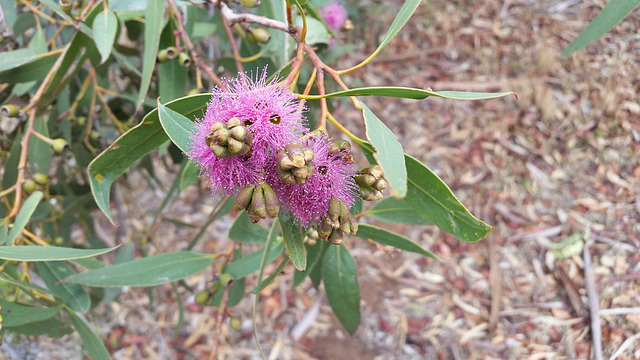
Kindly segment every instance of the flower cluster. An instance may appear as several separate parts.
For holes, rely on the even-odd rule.
[[[321,7],[321,12],[322,16],[331,30],[335,31],[340,31],[345,24],[348,18],[348,14],[346,9],[337,1],[333,1]]]
[[[277,216],[281,206],[292,215],[305,228],[316,224],[320,238],[338,244],[345,233],[356,233],[357,225],[349,210],[359,189],[352,166],[353,162],[348,141],[336,141],[319,131],[309,132],[305,127],[304,107],[288,89],[275,80],[266,82],[266,71],[253,77],[243,73],[234,79],[225,80],[226,91],[216,87],[203,119],[197,119],[188,155],[200,168],[213,192],[222,191],[229,196],[235,196],[234,205],[235,210],[246,209],[252,221]]]

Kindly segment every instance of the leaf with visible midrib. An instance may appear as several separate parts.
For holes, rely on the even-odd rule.
[[[436,260],[441,261],[437,256],[411,240],[403,236],[375,226],[364,224],[359,224],[358,231],[356,236],[367,239],[368,238],[373,240],[381,244],[395,247],[396,248],[416,253],[430,257]]]
[[[54,261],[80,259],[92,257],[104,254],[114,250],[119,247],[119,245],[111,248],[99,249],[82,249],[48,246],[37,246],[6,246],[0,247],[0,259],[15,261],[31,261],[35,262],[40,261]]]
[[[329,303],[331,307],[343,326],[350,334],[354,333],[360,322],[360,295],[357,277],[357,270],[356,265],[347,248],[342,245],[331,245],[324,254],[322,268],[322,278]]]
[[[93,23],[93,33],[96,46],[101,56],[101,64],[105,62],[109,57],[113,48],[114,43],[118,27],[118,20],[116,14],[106,8],[105,10],[96,16]]]
[[[282,208],[278,217],[282,231],[284,242],[291,260],[295,267],[300,271],[306,270],[307,264],[307,256],[306,249],[303,242],[304,234],[304,230],[300,225],[296,223],[295,219]]]
[[[163,105],[158,100],[158,113],[159,119],[163,128],[174,144],[186,154],[189,150],[189,145],[191,142],[190,135],[195,127],[193,121]]]
[[[51,292],[63,299],[70,308],[77,312],[84,313],[89,309],[91,303],[90,298],[87,292],[82,286],[75,284],[59,283],[60,280],[75,273],[68,265],[62,262],[55,261],[53,262],[38,262],[36,265],[38,272]]]
[[[433,223],[429,221],[422,216],[403,199],[397,199],[393,197],[386,197],[383,199],[375,202],[374,205],[363,214],[384,222],[391,223],[415,225],[433,225]]]

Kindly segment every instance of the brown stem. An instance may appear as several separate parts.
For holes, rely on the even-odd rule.
[[[252,23],[259,24],[265,27],[279,30],[289,34],[296,39],[299,39],[299,27],[295,26],[291,28],[283,22],[252,14],[245,13],[237,14],[230,9],[225,3],[219,0],[214,0],[213,3],[220,11],[222,16],[228,21],[230,26],[239,23]]]
[[[222,17],[223,25],[231,47],[236,65],[237,73],[244,72],[244,68],[241,60],[241,56],[235,39],[231,28],[231,24],[223,15]]]
[[[226,88],[220,79],[213,71],[213,70],[201,61],[200,57],[195,49],[195,47],[188,35],[184,27],[182,15],[173,0],[167,0],[174,14],[177,23],[178,29],[185,44],[191,55],[191,58],[196,68],[203,70],[209,77],[212,83],[215,84],[224,90],[226,90]]]
[[[321,107],[320,122],[318,128],[327,134],[326,124],[328,111],[326,98],[322,98],[320,101]],[[324,73],[323,69],[318,69],[317,83],[317,87],[320,95],[324,95],[325,93],[324,77]]]

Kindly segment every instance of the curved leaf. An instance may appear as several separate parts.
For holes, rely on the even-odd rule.
[[[9,232],[5,242],[7,245],[11,245],[19,235],[25,227],[43,196],[43,193],[39,191],[35,191],[34,193],[30,195],[28,199],[25,201],[17,215],[13,227]],[[3,251],[6,247],[0,247],[0,258],[2,258]]]
[[[97,48],[101,56],[101,64],[105,62],[109,57],[112,51],[118,27],[118,19],[115,13],[107,9],[105,9],[94,19],[92,28],[94,36],[94,40]]]
[[[88,167],[89,179],[93,196],[98,206],[113,224],[109,206],[111,185],[136,161],[159,146],[167,140],[167,136],[160,123],[158,115],[158,109],[154,109],[145,116],[140,124],[131,129],[121,136],[110,146],[93,160]],[[190,118],[201,114],[212,94],[199,94],[178,99],[168,103],[164,106]]]
[[[322,268],[322,278],[329,303],[331,307],[343,326],[350,334],[354,333],[360,322],[360,295],[357,277],[357,270],[356,265],[347,248],[343,244],[330,246],[324,254]]]
[[[282,231],[284,241],[289,257],[296,268],[300,271],[305,271],[307,264],[307,258],[306,249],[303,242],[304,236],[304,230],[295,220],[291,215],[286,213],[282,208],[278,217]]]
[[[29,306],[19,304],[0,299],[0,306],[2,309],[2,325],[6,327],[20,326],[26,324],[42,321],[50,318],[56,315],[60,311],[60,306],[45,308]]]
[[[243,210],[234,221],[229,231],[228,235],[230,239],[242,243],[263,244],[265,243],[269,233],[269,229],[261,225],[252,223],[247,212]]]
[[[284,268],[288,263],[290,259],[291,258],[284,258],[274,272],[266,278],[260,282],[260,284],[250,291],[251,293],[256,294],[257,294],[262,290],[276,278],[281,273]]]
[[[388,197],[375,202],[373,206],[367,210],[364,214],[377,220],[389,223],[416,225],[433,225],[433,223],[429,221],[422,216],[403,199],[397,199],[393,197]]]
[[[148,0],[146,3],[144,37],[144,48],[142,62],[142,74],[140,87],[136,104],[138,106],[142,103],[147,93],[151,80],[156,62],[155,61],[158,51],[160,38],[163,26],[165,0]]]
[[[407,173],[405,165],[404,154],[402,147],[393,133],[383,122],[379,120],[373,112],[363,103],[361,104],[366,127],[366,135],[376,150],[375,154],[373,155],[377,162],[382,168],[385,178],[396,197],[401,198],[405,197],[407,192]]]
[[[183,151],[183,153],[187,153],[189,149],[189,145],[191,142],[190,135],[195,127],[193,122],[179,113],[161,104],[158,98],[158,115],[162,126],[166,133],[175,145]]]
[[[263,256],[265,250],[263,248],[239,259],[240,260],[235,260],[225,268],[225,271],[233,276],[237,280],[245,277],[260,269],[260,260]],[[281,240],[276,238],[269,246],[269,252],[265,264],[273,262],[284,250],[284,244]]]
[[[54,261],[80,259],[101,255],[117,249],[120,245],[111,248],[97,249],[81,249],[60,247],[48,246],[6,246],[0,247],[0,259],[15,261],[30,261],[34,262],[45,261]]]
[[[169,253],[164,253],[102,268],[92,270],[67,277],[63,281],[69,283],[75,283],[99,287],[136,286],[155,286],[184,278],[202,271],[212,263],[213,259],[212,255],[186,251],[177,251]]]
[[[303,97],[306,99],[316,99],[336,97],[355,96],[379,96],[404,98],[420,100],[431,96],[456,100],[476,100],[496,98],[516,94],[512,92],[486,93],[476,92],[450,91],[436,91],[411,88],[387,86],[389,87],[378,87],[356,88],[348,90],[340,91],[323,95],[307,95]]]
[[[72,311],[69,312],[73,326],[79,334],[81,338],[83,346],[90,356],[92,360],[111,360],[109,353],[101,339],[94,333],[86,322],[75,313]]]
[[[64,300],[69,307],[75,311],[81,313],[85,312],[90,308],[91,302],[89,295],[85,289],[81,286],[76,284],[59,283],[60,280],[75,273],[68,265],[62,262],[38,262],[36,264],[39,274],[45,282],[50,291]]]
[[[610,0],[596,17],[563,52],[562,55],[564,57],[582,48],[603,35],[612,28],[636,7],[640,2],[640,0]]]
[[[358,231],[356,236],[366,239],[370,239],[384,245],[392,246],[399,249],[416,253],[430,257],[436,260],[441,261],[437,256],[411,240],[403,236],[375,226],[364,224],[359,224]]]

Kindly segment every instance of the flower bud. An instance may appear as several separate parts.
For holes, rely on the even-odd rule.
[[[351,145],[349,141],[345,140],[341,140],[333,142],[329,146],[329,150],[328,154],[332,157],[335,156],[339,159],[341,159],[348,164],[353,164],[354,161],[351,152]]]
[[[383,173],[382,168],[378,165],[370,165],[360,169],[354,178],[359,187],[360,194],[363,200],[370,201],[378,200],[382,198],[382,192],[388,185],[386,181],[383,177]]]
[[[382,199],[383,197],[382,193],[370,187],[360,187],[359,189],[359,193],[362,199],[366,201],[374,201]]]
[[[332,197],[330,200],[328,214],[327,213],[328,222],[331,226],[334,230],[335,229],[339,228],[340,224],[339,217],[340,217],[341,209],[341,202],[336,197]]]
[[[239,318],[235,317],[231,317],[229,321],[229,325],[232,329],[237,330],[241,328],[242,322]]]
[[[34,179],[36,183],[43,185],[44,185],[48,184],[49,180],[48,176],[42,173],[36,173],[33,175],[33,179]]]
[[[29,194],[36,190],[36,182],[32,179],[26,179],[23,184],[22,187],[25,192]]]
[[[261,5],[261,0],[240,0],[240,2],[243,6],[251,8],[253,8],[257,7]]]
[[[265,219],[267,214],[264,193],[262,187],[256,186],[252,196],[251,205],[250,203],[249,212],[250,218],[253,223],[257,223],[261,219]]]
[[[3,105],[1,109],[0,107],[0,112],[3,116],[8,117],[14,117],[18,116],[19,112],[19,109],[14,105],[12,104]]]
[[[234,199],[233,208],[237,211],[241,211],[249,207],[254,190],[255,186],[253,185],[248,185],[243,188],[240,192]]]
[[[247,39],[248,41],[254,44],[266,44],[269,42],[270,38],[270,34],[266,29],[262,28],[253,28],[255,29],[250,29],[246,31]]]
[[[205,138],[205,142],[218,158],[226,158],[238,155],[239,156],[245,155],[250,152],[252,139],[251,133],[247,129],[242,121],[236,117],[232,117],[226,124],[223,122],[215,122],[210,128],[210,132]]]
[[[380,191],[384,190],[387,186],[388,184],[384,178],[380,178],[373,184],[370,186],[374,189]]]
[[[298,144],[288,144],[284,150],[280,150],[277,152],[276,159],[278,166],[278,173],[280,178],[286,183],[304,185],[309,178],[313,175],[314,167],[312,161],[315,154],[312,149]]]
[[[266,183],[262,185],[262,187],[266,206],[267,214],[272,218],[276,218],[278,215],[280,207],[280,202],[272,188]]]
[[[333,230],[333,229],[328,219],[326,217],[318,224],[317,228],[318,236],[326,242],[328,239]]]
[[[204,290],[199,292],[195,295],[195,302],[202,305],[206,304],[208,300],[211,296],[211,294],[208,290]]]
[[[356,235],[358,231],[358,223],[355,217],[353,216],[351,216],[349,220],[350,224],[350,228],[351,232],[352,235]]]
[[[369,187],[373,185],[377,181],[375,177],[369,174],[361,174],[355,176],[355,180],[358,185],[363,186]]]
[[[53,141],[53,145],[52,146],[55,152],[57,153],[61,153],[69,146],[66,140],[62,138],[58,138]],[[92,134],[90,135],[93,135],[93,131]]]
[[[184,67],[189,67],[191,64],[191,59],[188,54],[184,52],[180,52],[178,56],[179,63]]]
[[[339,245],[341,244],[343,239],[344,233],[338,230],[333,230],[328,239],[333,245]]]
[[[73,4],[71,0],[60,0],[59,2],[59,6],[62,11],[68,14],[69,13],[71,12],[73,8]]]

